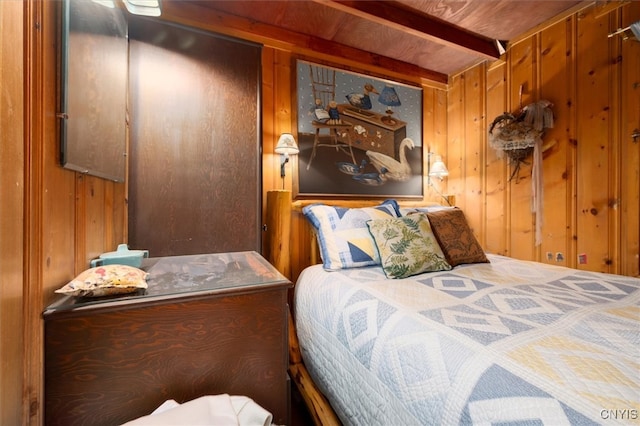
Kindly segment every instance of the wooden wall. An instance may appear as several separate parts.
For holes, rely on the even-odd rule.
[[[606,35],[640,19],[640,3],[632,2],[620,8],[593,6],[578,11],[511,44],[504,60],[491,65],[483,64],[451,77],[448,95],[448,147],[446,159],[449,169],[448,192],[456,196],[457,204],[464,209],[483,246],[490,252],[589,270],[639,276],[640,204],[640,144],[630,137],[634,130],[640,128],[640,43]],[[507,159],[498,158],[496,151],[488,146],[487,127],[500,113],[519,111],[522,87],[522,106],[543,99],[553,102],[555,126],[546,132],[543,142],[553,146],[543,155],[544,205],[541,245],[535,245],[535,217],[530,211],[531,189],[531,164],[521,170],[519,179],[508,180],[512,170]],[[586,264],[578,263],[578,255],[586,255]]]
[[[1,131],[0,152],[0,230],[0,408],[0,424],[17,425],[21,423],[22,375],[23,339],[22,335],[23,317],[23,249],[24,235],[22,227],[24,191],[24,115],[24,101],[23,97],[24,83],[23,51],[18,47],[23,45],[23,23],[24,12],[22,2],[0,2],[0,87],[2,95],[0,99],[0,126]]]
[[[2,232],[0,242],[2,253],[1,295],[2,311],[0,317],[2,332],[0,354],[2,358],[0,424],[41,424],[42,378],[42,309],[54,299],[54,291],[88,266],[90,260],[103,252],[115,249],[118,243],[126,241],[126,186],[60,168],[57,113],[57,21],[59,2],[30,0],[23,2],[0,2],[2,53],[2,88],[8,87],[12,105],[2,104],[3,154],[1,159],[2,181]]]
[[[619,187],[619,197],[620,203],[616,205],[616,210],[620,211],[621,216],[618,233],[620,237],[619,273],[631,276],[640,276],[640,139],[637,134],[640,129],[640,42],[623,42],[621,48],[621,55],[625,62],[620,71],[620,89],[621,93],[620,110],[618,120],[620,132],[617,136],[621,142],[617,162],[621,165],[618,171]],[[626,8],[621,11],[621,20],[623,27],[640,19],[640,3],[634,1],[632,6]]]

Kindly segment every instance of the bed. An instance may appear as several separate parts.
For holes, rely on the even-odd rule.
[[[343,209],[317,204],[302,209],[317,233],[323,263],[307,267],[300,275],[295,286],[294,305],[295,336],[305,373],[336,415],[328,421],[364,425],[415,424],[457,425],[462,424],[626,424],[637,421],[640,408],[640,280],[636,278],[583,271],[478,252],[478,246],[459,209],[402,209],[392,200],[367,209]],[[400,264],[389,246],[403,246],[407,223],[428,243],[418,251],[436,250],[436,255],[422,253],[416,257],[431,259],[425,270]],[[386,226],[376,230],[371,224],[382,222]]]

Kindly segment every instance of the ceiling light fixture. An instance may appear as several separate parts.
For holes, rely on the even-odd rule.
[[[161,15],[161,0],[123,0],[126,8],[130,13],[137,15],[146,16],[157,17]]]

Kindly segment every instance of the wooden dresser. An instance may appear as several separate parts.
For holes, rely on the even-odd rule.
[[[399,159],[399,148],[400,144],[407,134],[406,127],[407,123],[398,119],[371,111],[365,111],[359,110],[347,104],[341,104],[337,107],[345,121],[351,123],[350,136],[350,146],[364,150],[372,150],[387,155],[392,158]]]
[[[273,423],[289,424],[289,395],[287,337],[287,290],[292,284],[256,252],[229,253],[181,256],[146,259],[141,268],[149,271],[148,288],[144,293],[111,298],[87,299],[62,297],[43,312],[45,333],[45,425],[116,425],[150,413],[167,399],[183,402],[205,395],[227,394],[248,396],[273,414]]]

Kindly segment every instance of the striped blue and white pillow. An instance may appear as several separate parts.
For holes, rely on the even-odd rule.
[[[387,200],[377,206],[358,208],[349,208],[330,206],[322,204],[313,204],[303,208],[302,212],[316,230],[319,247],[324,269],[329,270],[335,270],[375,265],[380,265],[381,261],[373,238],[366,223],[371,220],[399,217],[399,204],[394,200]]]

